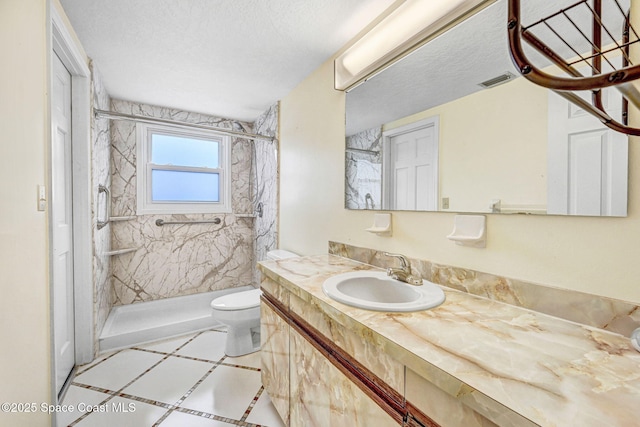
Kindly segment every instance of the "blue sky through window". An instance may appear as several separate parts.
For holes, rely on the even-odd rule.
[[[220,202],[219,185],[219,174],[214,173],[191,172],[181,171],[152,170],[152,201],[157,202]]]
[[[181,136],[157,134],[153,133],[151,142],[152,148],[151,162],[158,165],[168,165],[194,167],[219,168],[219,142],[214,140],[199,139]]]

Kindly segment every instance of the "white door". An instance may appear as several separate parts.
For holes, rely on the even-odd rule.
[[[52,123],[52,183],[51,204],[52,250],[53,301],[54,361],[54,379],[57,391],[59,392],[75,364],[73,271],[72,200],[71,127],[71,75],[57,56],[53,54]]]
[[[548,202],[547,213],[552,214],[611,216],[625,216],[627,212],[628,139],[626,135],[609,129],[593,116],[556,94],[549,91],[548,192]],[[618,114],[621,109],[621,97],[614,90],[603,94],[603,104],[610,106],[608,110]]]
[[[385,188],[389,189],[389,193],[386,198],[389,204],[388,209],[433,211],[437,210],[438,190],[438,127],[437,116],[426,120],[384,133],[388,152],[388,166]]]

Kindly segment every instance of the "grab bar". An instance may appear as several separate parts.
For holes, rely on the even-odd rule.
[[[108,225],[110,221],[111,203],[110,191],[107,187],[103,185],[98,185],[98,195],[101,193],[105,193],[106,201],[105,206],[106,204],[104,215],[104,219],[105,220],[101,221],[98,216],[97,225],[97,229],[99,230]],[[96,203],[99,204],[99,196]]]
[[[129,221],[134,220],[138,217],[134,215],[129,215],[131,216],[110,216],[110,222],[114,222]]]
[[[212,220],[205,220],[183,221],[165,221],[161,219],[157,219],[155,222],[156,226],[161,226],[171,224],[209,224],[207,223],[219,224],[221,223],[221,219],[217,217]]]
[[[112,256],[126,254],[134,252],[138,250],[140,248],[127,248],[123,249],[115,250],[105,252],[104,255],[107,256]]]

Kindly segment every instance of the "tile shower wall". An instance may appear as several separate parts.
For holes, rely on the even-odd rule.
[[[120,305],[248,285],[252,283],[255,267],[253,218],[242,218],[232,214],[191,214],[187,215],[142,215],[130,220],[113,222],[111,249],[137,248],[135,252],[111,257],[113,305]],[[113,121],[111,127],[112,160],[111,166],[112,216],[134,216],[136,212],[136,140],[135,123],[128,121]],[[232,209],[235,214],[253,214],[253,186],[251,181],[252,141],[233,137],[232,142]],[[253,132],[252,124],[172,109],[112,99],[111,110],[117,112],[213,126],[246,132]],[[220,216],[221,224],[174,225],[156,226],[155,220],[193,220],[212,219]]]
[[[256,212],[259,202],[262,206],[262,215],[255,218],[255,251],[256,261],[265,260],[267,252],[277,247],[278,169],[278,132],[279,104],[275,103],[254,122],[254,130],[257,134],[275,137],[274,141],[255,140],[255,147],[255,200]],[[254,269],[254,283],[260,283],[259,271]]]
[[[106,203],[105,194],[98,194],[98,186],[103,185],[109,188],[111,179],[110,172],[110,155],[111,151],[110,132],[110,122],[106,119],[96,119],[92,113],[91,118],[92,152],[92,196],[93,246],[94,319],[94,335],[95,339],[94,350],[97,354],[98,337],[105,323],[112,305],[110,266],[110,257],[104,254],[110,250],[111,238],[111,226],[108,225],[100,230],[97,229],[98,216],[103,220]],[[92,101],[94,109],[108,110],[110,105],[110,99],[102,82],[102,78],[92,62],[90,68],[92,76]]]
[[[345,168],[346,174],[345,207],[349,209],[381,209],[382,175],[382,133],[380,127],[359,132],[346,138],[346,145],[347,149],[345,159],[346,163]]]

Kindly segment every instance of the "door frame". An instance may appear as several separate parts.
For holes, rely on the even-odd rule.
[[[91,188],[91,130],[90,126],[91,100],[91,73],[87,64],[86,56],[68,27],[64,12],[59,11],[52,0],[49,4],[49,50],[47,60],[49,99],[49,128],[52,126],[51,113],[52,105],[53,69],[52,65],[53,55],[58,55],[72,76],[72,129],[72,169],[73,179],[72,192],[74,264],[73,272],[74,276],[75,342],[75,354],[76,364],[89,363],[93,358],[94,353],[93,282],[93,232],[91,208],[92,197]],[[52,165],[51,141],[52,136],[50,131],[48,146],[47,200],[51,201]],[[55,355],[54,340],[53,286],[50,286],[50,318],[51,354]],[[49,283],[53,284],[53,252],[49,249]],[[48,237],[51,245],[52,240],[51,209],[48,205]],[[55,388],[55,381],[52,380],[52,400],[57,403],[57,394]],[[51,376],[55,375],[54,362],[51,356]]]
[[[391,199],[390,194],[392,174],[391,157],[391,138],[398,135],[430,127],[434,127],[434,134],[437,138],[434,156],[436,160],[434,168],[434,172],[437,179],[434,184],[434,191],[436,202],[436,210],[438,209],[440,192],[439,191],[440,184],[439,171],[439,143],[440,139],[439,128],[439,115],[436,115],[423,119],[382,132],[382,151],[383,155],[382,168],[382,209],[391,209]]]

